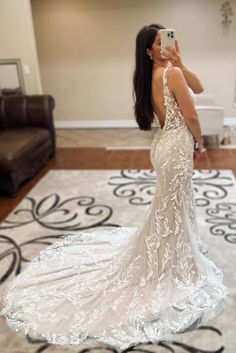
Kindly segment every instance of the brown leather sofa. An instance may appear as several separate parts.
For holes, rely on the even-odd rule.
[[[53,110],[55,106],[55,101],[53,97],[49,95],[20,95],[8,96],[0,95],[0,194],[15,195],[21,183],[33,176],[47,161],[55,155],[55,132],[53,118]]]

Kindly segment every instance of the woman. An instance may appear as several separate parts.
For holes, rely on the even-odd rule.
[[[185,332],[214,317],[221,311],[227,291],[222,282],[222,272],[201,252],[202,244],[198,235],[192,185],[192,171],[194,138],[198,144],[198,148],[202,149],[200,126],[191,96],[184,77],[196,92],[202,92],[202,87],[196,76],[183,67],[168,67],[168,59],[162,59],[160,55],[160,25],[151,25],[141,29],[137,36],[136,45],[136,67],[134,77],[134,91],[136,95],[135,114],[139,127],[146,130],[150,128],[154,118],[154,111],[158,117],[161,127],[157,132],[151,146],[151,160],[156,171],[157,177],[154,196],[143,223],[139,229],[132,227],[122,227],[106,229],[97,228],[66,235],[41,252],[9,285],[6,292],[1,313],[13,329],[37,338],[44,338],[50,343],[66,345],[83,343],[90,346],[94,341],[112,344],[122,349],[138,343],[150,341],[156,343],[169,337],[173,334]],[[171,56],[170,63],[181,65],[178,48]]]

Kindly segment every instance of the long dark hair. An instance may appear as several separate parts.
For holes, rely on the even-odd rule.
[[[165,29],[165,27],[159,24],[152,24],[143,27],[138,33],[136,39],[135,62],[135,70],[133,76],[133,98],[135,103],[133,107],[136,120],[138,125],[141,130],[151,130],[151,125],[154,120],[154,116],[153,107],[151,101],[151,93],[152,73],[152,69],[153,63],[147,54],[147,48],[151,49],[153,43],[159,29]]]

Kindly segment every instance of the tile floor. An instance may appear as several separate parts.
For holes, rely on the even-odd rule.
[[[86,147],[91,148],[100,147],[108,149],[145,149],[150,147],[152,140],[157,128],[154,128],[149,131],[143,131],[137,128],[122,128],[112,129],[56,129],[57,143],[57,148],[63,148]],[[236,130],[230,127],[225,127],[219,138],[220,143],[225,136],[229,137],[230,143],[225,145],[220,144],[220,148],[236,148]],[[211,148],[216,148],[214,137],[210,137],[205,137],[206,147]]]

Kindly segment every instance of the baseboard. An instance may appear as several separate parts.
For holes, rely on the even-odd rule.
[[[55,123],[55,127],[58,129],[80,129],[85,128],[83,129],[96,128],[129,128],[138,128],[137,124],[135,120],[56,120]],[[236,126],[236,117],[225,117],[224,120],[224,126]]]

